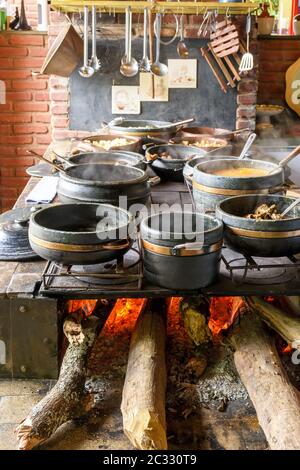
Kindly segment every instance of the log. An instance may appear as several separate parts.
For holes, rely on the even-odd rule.
[[[248,297],[246,300],[248,305],[252,311],[255,311],[268,326],[275,330],[277,333],[296,349],[300,349],[300,318],[293,315],[284,311],[265,301],[259,297]]]
[[[100,329],[104,326],[105,321],[101,321],[97,318],[92,316],[83,322],[82,327],[82,333],[83,337],[81,342],[76,341],[69,344],[62,362],[60,373],[57,383],[45,397],[38,403],[34,406],[26,418],[20,423],[16,429],[16,434],[19,450],[30,450],[47,440],[63,423],[80,416],[84,414],[91,409],[93,402],[92,398],[85,390],[85,385],[88,357]]]
[[[300,450],[300,403],[298,391],[290,383],[282,365],[272,338],[260,319],[251,312],[241,318],[239,330],[231,336],[231,342],[234,347],[234,361],[238,372],[247,390],[255,408],[259,422],[264,432],[269,445],[272,450]]]
[[[166,331],[164,317],[165,305],[161,301],[152,301],[138,319],[136,326],[131,339],[127,369],[122,398],[121,409],[123,417],[123,428],[124,432],[134,447],[144,450],[163,450],[167,449],[165,405],[166,383],[165,340]]]

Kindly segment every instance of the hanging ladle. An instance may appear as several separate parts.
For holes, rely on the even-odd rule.
[[[188,49],[184,41],[184,17],[185,16],[181,15],[180,22],[180,39],[177,45],[177,52],[179,56],[180,57],[184,59],[189,57],[189,53]]]
[[[88,63],[88,17],[89,13],[88,6],[84,6],[84,59],[83,66],[79,69],[79,73],[82,77],[86,78],[90,78],[94,73],[95,72],[93,68],[94,67],[89,66]]]
[[[257,134],[253,133],[251,133],[248,137],[239,157],[237,158],[240,160],[244,159],[247,154],[248,151],[252,145],[257,136]]]
[[[131,52],[132,18],[132,14],[131,7],[126,8],[126,16],[125,39],[125,54],[122,59],[121,62],[120,72],[123,76],[127,77],[131,77],[135,76],[138,72],[139,68],[138,63],[135,58],[132,57]]]
[[[150,72],[150,61],[148,57],[148,37],[147,26],[148,14],[148,10],[146,7],[144,10],[144,25],[143,46],[143,56],[139,66],[139,70],[142,72]]]
[[[96,29],[97,25],[96,16],[96,6],[92,6],[92,54],[89,63],[89,65],[95,70],[93,71],[98,72],[101,68],[101,64],[99,59],[98,59],[96,50],[97,42]]]
[[[155,26],[156,44],[156,58],[155,62],[151,65],[151,72],[155,75],[159,76],[163,76],[167,74],[168,72],[168,67],[164,64],[159,62],[160,54],[160,47],[161,25],[161,14],[157,12],[155,22],[156,28]]]

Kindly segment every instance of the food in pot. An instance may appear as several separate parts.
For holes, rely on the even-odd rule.
[[[267,204],[262,204],[256,208],[254,212],[254,213],[247,214],[245,217],[250,219],[261,220],[280,220],[284,218],[278,210],[276,204],[269,205]]]
[[[213,172],[214,175],[235,178],[244,178],[255,177],[266,176],[268,173],[268,171],[263,169],[246,167],[241,167],[239,168],[230,168],[220,169]]]
[[[202,148],[207,148],[212,147],[216,148],[218,147],[222,147],[225,145],[221,142],[213,141],[212,140],[202,139],[202,140],[191,142],[184,140],[181,143],[182,145],[191,146]]]
[[[84,142],[92,145],[96,147],[102,148],[106,150],[110,150],[111,148],[115,148],[125,146],[131,144],[132,142],[125,138],[116,138],[112,140],[96,140],[92,141],[86,140]]]
[[[156,160],[157,158],[161,158],[167,160],[172,160],[175,158],[166,151],[160,151],[162,152],[155,153],[150,155],[151,160]]]

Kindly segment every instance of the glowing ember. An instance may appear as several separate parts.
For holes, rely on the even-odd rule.
[[[97,299],[85,299],[83,300],[69,300],[67,303],[67,312],[70,314],[77,312],[81,313],[86,317],[90,316],[93,312],[95,308],[98,301]]]
[[[228,329],[233,323],[237,317],[240,309],[244,303],[243,299],[239,297],[215,297],[211,299],[209,310],[210,312],[210,318],[208,324],[208,326],[215,337],[219,336],[221,332]]]
[[[282,351],[280,351],[284,354],[288,354],[291,353],[293,349],[291,345],[290,344],[286,344],[282,349]]]
[[[104,335],[106,330],[133,330],[134,326],[139,315],[147,302],[147,299],[134,299],[130,298],[128,299],[118,299],[115,304],[106,322],[103,332]]]

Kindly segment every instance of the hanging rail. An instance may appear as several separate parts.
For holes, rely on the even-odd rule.
[[[108,13],[112,14],[119,13],[123,13],[129,5],[134,13],[139,13],[143,12],[144,8],[148,8],[154,13],[194,14],[192,15],[202,14],[207,11],[212,10],[216,11],[221,14],[247,14],[250,12],[255,12],[259,7],[259,2],[227,2],[229,3],[189,1],[169,1],[151,0],[147,1],[139,0],[115,0],[111,1],[103,0],[51,0],[51,7],[62,12],[79,12],[83,10],[84,5],[91,6],[95,5],[103,13]]]

